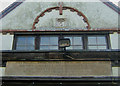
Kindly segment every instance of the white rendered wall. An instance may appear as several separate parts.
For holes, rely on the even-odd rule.
[[[58,6],[58,2],[50,2],[52,3],[46,2],[26,2],[25,0],[25,2],[12,11],[3,18],[0,21],[2,21],[2,28],[0,28],[1,29],[7,30],[8,29],[24,29],[31,30],[32,28],[33,23],[36,17],[42,12],[48,8],[53,7],[54,7]],[[117,28],[118,26],[118,13],[113,10],[101,2],[64,2],[63,6],[73,7],[73,8],[77,9],[83,13],[88,19],[89,24],[90,22],[91,28]],[[79,20],[77,13],[71,13],[70,11],[64,10],[63,9],[63,13],[62,18],[63,16],[68,19],[68,23],[69,23],[68,27],[75,28],[79,27],[79,28],[83,27],[83,28],[85,27],[83,23],[82,25],[82,21],[80,22],[79,22],[80,18]],[[52,13],[54,12],[47,13],[44,15],[45,17],[39,19],[43,22],[42,23],[40,22],[39,27],[43,27],[48,28],[52,27],[53,29],[53,25],[51,20],[57,17],[59,13],[57,10],[56,12]],[[70,19],[70,23],[69,21]],[[79,26],[78,24],[79,23]]]
[[[1,37],[0,42],[0,46],[1,44],[0,50],[12,50],[13,40],[14,35],[10,35],[9,33],[5,35],[2,35],[0,32],[0,39]]]
[[[120,39],[119,41],[120,34],[119,34],[116,32],[112,33],[114,34],[110,34],[110,38],[111,46],[112,49],[120,49],[120,48],[119,45],[120,47],[119,43]]]

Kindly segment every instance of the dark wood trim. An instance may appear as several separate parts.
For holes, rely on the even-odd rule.
[[[29,60],[66,60],[61,58],[65,52],[69,55],[75,59],[65,59],[68,60],[81,60],[79,59],[84,60],[100,60],[104,59],[109,58],[108,60],[120,60],[120,50],[98,50],[100,51],[96,50],[93,51],[91,50],[82,51],[84,50],[79,51],[81,50],[76,51],[72,50],[72,51],[65,50],[67,51],[41,51],[35,50],[37,51],[2,51],[2,58],[3,56],[2,60],[5,61],[9,60],[13,60],[17,61],[17,60],[19,61],[24,59],[24,61]],[[45,54],[47,53],[49,57],[46,57]],[[60,58],[57,57],[60,56]],[[52,58],[54,59],[51,59]]]
[[[106,35],[107,45],[108,49],[113,49],[111,48],[111,44],[110,35],[109,34]]]
[[[97,85],[99,86],[98,83],[99,82],[103,82],[101,83],[106,82],[104,83],[109,82],[114,82],[114,80],[117,84],[118,80],[120,80],[120,77],[110,76],[106,76],[102,77],[104,76],[98,77],[90,76],[76,77],[41,77],[35,76],[37,77],[33,76],[5,76],[3,77],[2,78],[4,82],[4,80],[9,81],[24,81],[22,80],[27,81],[50,81],[48,82],[52,81],[50,82],[57,81],[66,81],[70,82],[68,81],[75,82],[73,81],[81,83],[82,81],[82,83],[85,82],[83,83],[87,82],[91,83],[92,82],[97,82]]]
[[[35,50],[39,50],[40,48],[40,37],[41,36],[37,35],[35,37]]]
[[[16,47],[17,39],[16,35],[14,35],[13,40],[12,50],[16,50]]]
[[[87,35],[85,33],[83,36],[83,49],[87,50],[88,49],[87,46],[88,41],[87,40]]]

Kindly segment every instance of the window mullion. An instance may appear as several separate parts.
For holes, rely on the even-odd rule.
[[[84,34],[82,38],[83,42],[83,49],[87,50],[88,48],[88,39],[87,35]]]
[[[106,43],[107,45],[106,44],[107,49],[111,49],[111,44],[109,34],[107,34],[105,38],[106,39]]]
[[[35,50],[39,50],[40,46],[40,38],[38,34],[35,38]]]
[[[61,33],[58,38],[58,43],[60,39],[64,39],[64,37]],[[65,49],[61,48],[58,46],[59,51],[60,50],[64,50]],[[59,46],[59,43],[58,44]]]

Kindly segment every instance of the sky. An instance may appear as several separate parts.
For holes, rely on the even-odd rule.
[[[0,12],[10,5],[12,3],[17,0],[0,0]],[[117,5],[118,5],[118,3],[120,0],[108,0],[110,1]]]

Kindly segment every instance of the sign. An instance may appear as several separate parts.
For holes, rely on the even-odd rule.
[[[58,76],[67,77],[72,77],[89,76],[107,76],[111,75],[111,62],[109,61],[11,61],[7,62],[7,64],[5,74],[7,76],[38,76],[47,77],[51,76],[54,77]]]

